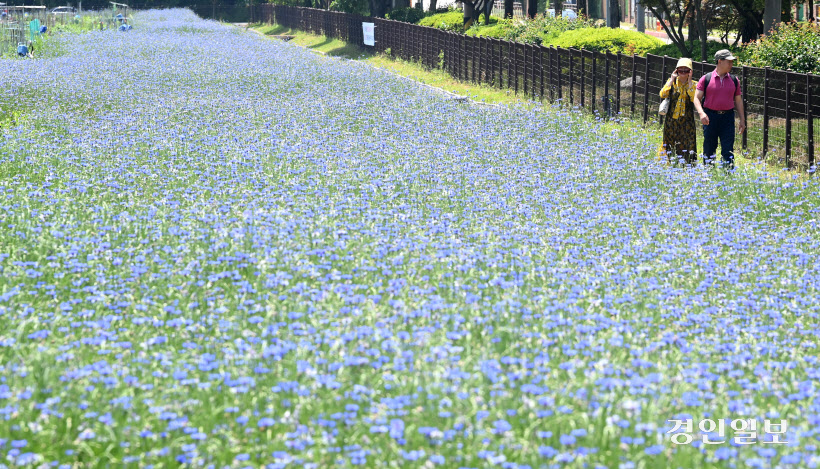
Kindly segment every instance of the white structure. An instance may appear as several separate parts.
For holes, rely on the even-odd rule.
[[[457,2],[454,0],[438,0],[436,4],[436,8],[446,8],[452,6],[461,6],[461,4],[456,5]],[[411,5],[414,6],[418,3],[422,3],[423,8],[426,12],[429,8],[430,4],[430,0],[422,0],[418,1],[414,0],[411,0]]]

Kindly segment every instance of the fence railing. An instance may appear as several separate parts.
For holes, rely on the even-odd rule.
[[[677,58],[649,55],[645,57],[542,46],[482,37],[475,37],[407,23],[323,10],[267,4],[257,6],[253,17],[258,20],[336,38],[358,45],[363,45],[362,21],[375,23],[375,51],[418,62],[430,68],[442,68],[457,79],[499,87],[505,87],[538,100],[558,101],[607,116],[619,115],[651,123],[663,119],[656,113],[660,102],[659,92],[676,65]],[[732,70],[740,79],[748,129],[739,139],[749,157],[775,159],[790,167],[813,168],[818,147],[813,137],[818,130],[815,117],[820,115],[820,76],[787,71],[741,66]],[[693,77],[698,78],[714,69],[714,64],[694,62]]]

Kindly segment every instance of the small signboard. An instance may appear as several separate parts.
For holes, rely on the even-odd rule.
[[[364,45],[375,46],[374,23],[363,22],[362,25],[363,29]]]

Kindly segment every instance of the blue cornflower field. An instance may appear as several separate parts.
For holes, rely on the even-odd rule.
[[[23,106],[32,112],[0,129],[0,467],[240,467],[667,468],[816,468],[820,409],[818,398],[818,182],[785,179],[748,165],[729,177],[716,170],[672,170],[652,162],[658,143],[642,130],[602,123],[565,109],[537,106],[480,107],[447,100],[434,92],[363,64],[319,56],[290,44],[265,40],[252,33],[199,19],[185,9],[140,12],[131,31],[58,36],[51,58],[0,61],[1,107]],[[788,421],[781,445],[759,427],[755,444],[734,444],[729,422],[739,419]],[[674,419],[694,419],[693,443],[676,445],[668,435]],[[726,425],[725,437],[697,426],[705,418]]]

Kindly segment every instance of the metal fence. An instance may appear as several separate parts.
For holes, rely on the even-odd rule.
[[[457,79],[513,90],[538,100],[558,101],[609,116],[619,115],[649,123],[662,122],[657,110],[661,100],[658,94],[676,65],[677,58],[649,55],[645,57],[549,47],[511,42],[492,38],[473,37],[417,25],[332,11],[266,4],[258,6],[253,16],[257,21],[274,22],[283,26],[341,39],[353,44],[363,45],[362,22],[373,22],[375,26],[375,53],[389,53],[404,60],[420,62],[430,68],[442,68]],[[814,116],[820,116],[820,76],[742,66],[734,69],[740,80],[747,119],[747,130],[740,139],[747,157],[779,161],[789,167],[813,168],[819,148],[813,137],[819,128]],[[693,77],[698,78],[714,69],[714,64],[694,62]]]
[[[41,25],[50,28],[53,24],[54,19],[53,15],[49,15],[45,7],[37,6],[27,6],[23,7],[15,6],[0,6],[0,54],[11,53],[15,53],[19,44],[27,45],[28,42],[35,40],[35,36],[39,36],[39,29]],[[36,33],[34,29],[36,25]]]

